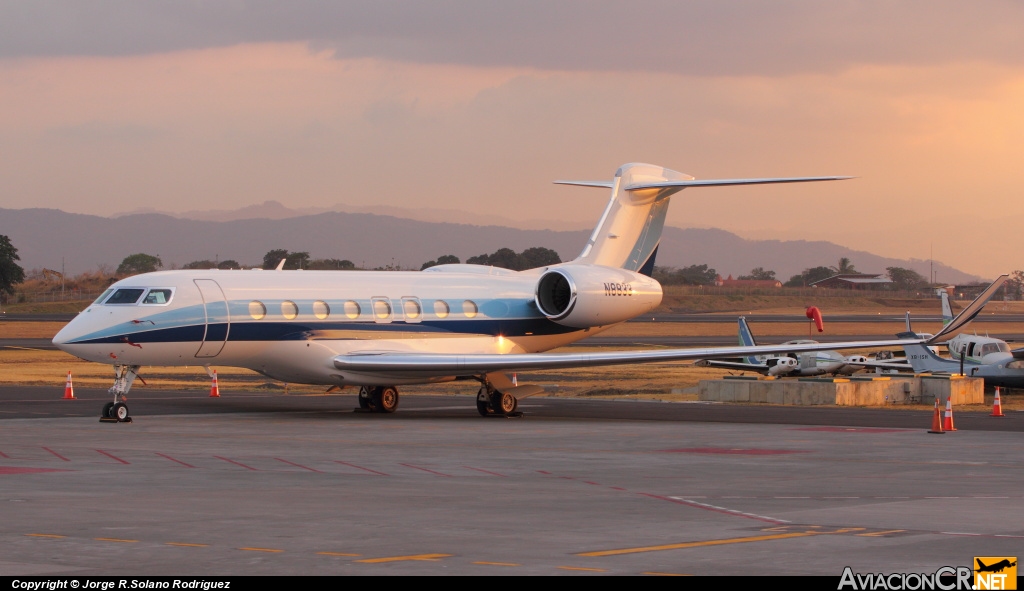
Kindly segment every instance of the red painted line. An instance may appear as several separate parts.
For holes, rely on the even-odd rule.
[[[41,448],[45,450],[59,458],[63,460],[63,461],[67,461],[69,462],[71,461],[67,458],[47,447],[43,447]]]
[[[0,466],[0,475],[15,474],[45,473],[50,472],[59,472],[70,471],[70,470],[43,468],[34,468],[14,467]]]
[[[599,483],[591,481],[582,481],[585,483],[590,485],[601,486]]]
[[[243,467],[250,470],[257,471],[257,469],[239,462],[230,459],[215,455],[214,457],[233,464]]]
[[[102,450],[94,450],[113,459],[123,464],[127,465],[131,464],[128,462],[109,453]]]
[[[189,468],[197,468],[192,465],[169,456],[162,453],[156,452],[156,455],[160,456],[182,465]]]
[[[608,488],[619,491],[626,491],[627,489],[620,487],[613,486]]]
[[[488,474],[495,476],[502,477],[506,477],[506,475],[482,469],[472,467],[468,466],[463,466],[463,468]]]
[[[778,525],[785,522],[768,518],[761,517],[725,510],[702,504],[693,503],[685,501],[648,493],[635,493],[643,496],[695,508],[719,513],[731,516],[757,520]]]
[[[424,468],[409,464],[401,463],[400,465],[419,470],[434,474],[440,476],[450,477],[451,475],[446,474],[425,468]]]
[[[536,472],[546,475],[551,475],[551,473],[546,471],[540,470],[539,470]]]
[[[313,472],[322,473],[321,471],[289,461],[284,459],[278,458],[273,458],[281,462]]]
[[[350,463],[342,461],[337,461],[334,462],[344,465],[371,473],[379,475],[388,476],[388,474],[384,473],[374,470]]]
[[[2,457],[6,459],[10,459],[10,457],[1,451],[0,452],[0,457]]]

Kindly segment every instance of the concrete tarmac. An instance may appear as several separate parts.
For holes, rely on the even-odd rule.
[[[542,398],[521,401],[522,419],[481,418],[471,397],[406,396],[395,415],[354,413],[354,395],[310,396],[226,392],[212,400],[205,393],[134,390],[129,401],[135,422],[109,425],[96,420],[105,392],[76,389],[77,400],[61,400],[61,388],[0,387],[0,545],[0,575],[188,575],[419,574],[540,575],[571,574],[810,574],[839,576],[846,565],[859,573],[932,572],[942,566],[971,566],[973,556],[1017,556],[1024,545],[1024,412],[1001,419],[966,413],[956,415],[957,432],[929,435],[930,413],[889,409],[818,409]]]

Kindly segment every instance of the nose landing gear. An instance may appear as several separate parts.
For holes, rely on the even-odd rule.
[[[115,370],[115,383],[109,390],[115,400],[104,405],[101,411],[100,422],[132,422],[128,407],[125,403],[127,394],[138,375],[139,366],[116,365]]]

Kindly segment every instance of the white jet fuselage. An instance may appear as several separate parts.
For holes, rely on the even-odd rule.
[[[64,350],[89,361],[128,366],[207,365],[244,367],[286,382],[334,385],[369,385],[443,381],[447,376],[429,378],[344,372],[332,362],[339,355],[387,353],[478,354],[535,353],[566,345],[659,305],[662,294],[660,284],[648,277],[622,269],[594,266],[584,270],[597,280],[574,286],[576,310],[597,310],[594,326],[574,326],[562,319],[553,320],[539,309],[536,300],[539,280],[547,269],[517,272],[487,267],[459,265],[420,272],[212,270],[165,271],[129,277],[110,286],[112,291],[77,316],[53,340]],[[110,303],[120,290],[129,303]]]

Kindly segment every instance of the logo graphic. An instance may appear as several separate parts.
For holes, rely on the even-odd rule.
[[[1000,557],[983,556],[974,558],[974,590],[1017,590],[1017,557]]]

